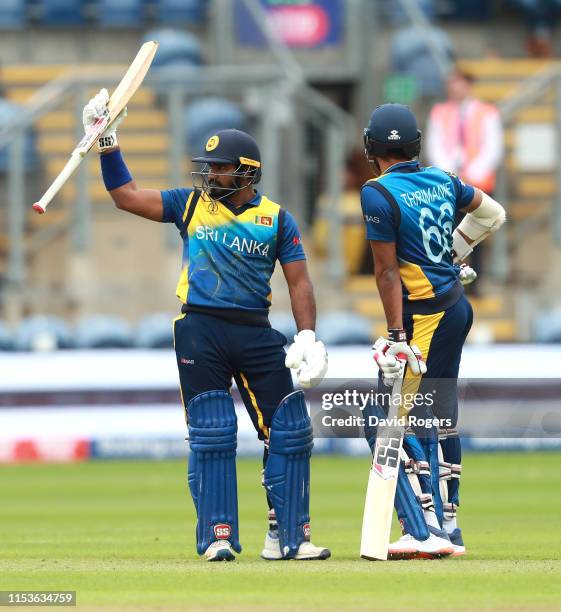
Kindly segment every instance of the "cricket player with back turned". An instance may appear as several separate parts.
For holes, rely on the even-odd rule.
[[[385,384],[390,385],[396,377],[402,375],[402,363],[394,357],[400,353],[407,357],[403,393],[431,393],[436,379],[447,382],[431,401],[432,407],[421,407],[422,415],[436,417],[443,426],[405,432],[403,460],[396,492],[395,507],[403,529],[404,536],[390,545],[389,558],[457,556],[465,554],[462,533],[457,524],[461,467],[461,448],[457,428],[458,409],[456,384],[463,345],[472,323],[472,309],[463,292],[462,284],[472,272],[470,268],[457,268],[480,242],[501,227],[506,218],[504,208],[483,191],[463,183],[459,178],[436,167],[422,167],[417,159],[421,148],[421,136],[415,117],[408,107],[397,104],[386,104],[375,108],[364,132],[365,153],[377,176],[365,184],[361,192],[361,205],[374,260],[376,281],[386,316],[387,335],[378,339],[374,346],[374,356]],[[365,431],[371,448],[375,443],[376,430]],[[457,210],[466,215],[454,230],[454,221]]]
[[[261,159],[258,145],[249,134],[236,130],[220,130],[207,141],[203,154],[193,160],[203,165],[200,171],[191,173],[198,187],[163,191],[137,188],[117,146],[116,129],[126,113],[101,136],[98,143],[104,184],[118,208],[154,221],[175,223],[183,240],[183,266],[177,289],[183,312],[174,322],[174,340],[182,397],[188,423],[190,448],[188,480],[197,514],[197,552],[210,561],[232,561],[241,550],[238,533],[236,463],[237,420],[230,388],[233,377],[260,439],[264,441],[263,480],[269,505],[269,528],[261,557],[268,560],[292,559],[304,560],[329,558],[330,551],[310,543],[309,489],[312,430],[302,391],[294,391],[290,368],[296,369],[299,385],[307,388],[323,378],[328,367],[325,346],[315,338],[316,305],[299,231],[291,214],[254,189],[261,176]],[[287,353],[283,349],[286,339],[269,325],[268,312],[271,302],[270,279],[278,258],[287,282],[293,313],[299,331]],[[108,92],[102,89],[85,107],[83,115],[85,129],[106,111]]]

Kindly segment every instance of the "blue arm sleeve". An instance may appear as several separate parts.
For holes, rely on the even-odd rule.
[[[277,251],[277,257],[281,264],[284,264],[300,260],[305,260],[306,256],[303,248],[301,236],[294,218],[286,209],[284,212],[284,220],[281,239]]]
[[[454,175],[451,175],[451,179],[454,185],[455,192],[457,195],[456,207],[458,211],[459,210],[469,205],[473,199],[475,194],[475,190],[473,186],[466,184],[458,177]]]
[[[361,192],[361,205],[366,228],[366,236],[368,240],[373,240],[387,242],[396,242],[396,223],[393,210],[391,205],[383,195],[376,189],[366,185]]]
[[[170,223],[175,223],[179,230],[182,231],[183,218],[189,196],[193,190],[186,188],[182,188],[180,189],[176,189],[161,191],[163,206],[163,222]]]

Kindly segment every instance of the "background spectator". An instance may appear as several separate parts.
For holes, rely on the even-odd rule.
[[[492,195],[496,185],[496,173],[503,157],[503,129],[499,111],[495,106],[475,98],[472,90],[475,77],[456,68],[450,75],[447,84],[447,101],[433,105],[430,113],[427,128],[426,153],[429,164],[437,166],[456,174],[464,181]],[[481,249],[474,251],[472,264],[481,273],[482,256]]]

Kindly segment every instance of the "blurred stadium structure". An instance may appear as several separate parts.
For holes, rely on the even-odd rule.
[[[357,191],[369,175],[362,151],[362,130],[374,105],[390,100],[411,104],[424,125],[431,104],[443,97],[445,77],[455,61],[476,77],[475,95],[499,106],[505,127],[506,154],[495,196],[508,209],[508,229],[494,236],[473,302],[476,319],[469,341],[476,344],[504,342],[561,342],[561,63],[561,42],[553,34],[561,0],[87,0],[1,0],[0,5],[0,425],[0,460],[41,457],[40,440],[49,442],[48,458],[83,458],[87,443],[101,456],[147,453],[142,444],[123,449],[123,439],[153,436],[167,443],[150,447],[154,457],[185,452],[173,352],[151,350],[172,345],[170,320],[179,307],[173,293],[180,265],[180,244],[175,228],[146,222],[115,209],[102,184],[97,157],[93,152],[43,217],[32,214],[30,206],[54,177],[82,134],[82,106],[100,86],[114,87],[142,40],[157,38],[161,46],[148,78],[133,100],[119,137],[129,168],[142,187],[166,188],[190,185],[190,157],[215,130],[230,126],[247,129],[257,137],[264,157],[263,191],[289,208],[303,226],[319,307],[318,333],[331,346],[356,345],[332,350],[332,376],[371,376],[367,345],[386,326],[371,271]],[[519,348],[467,347],[465,376],[509,377],[504,364],[519,362]],[[272,324],[289,337],[295,329],[282,279],[274,279]],[[557,347],[551,347],[548,372],[510,371],[510,378],[538,375],[560,378],[552,364],[560,363]],[[256,444],[248,421],[241,429],[248,445]],[[43,353],[56,348],[82,349],[79,354],[65,351]],[[533,348],[538,366],[543,352]]]
[[[474,302],[477,320],[470,338],[476,341],[561,340],[561,325],[553,325],[548,334],[541,321],[551,319],[559,300],[558,252],[561,239],[561,171],[557,161],[561,140],[561,70],[553,58],[525,58],[520,39],[525,34],[520,9],[540,8],[541,2],[475,2],[423,0],[207,0],[11,0],[0,7],[0,81],[5,96],[0,102],[0,279],[1,315],[11,333],[30,315],[57,315],[72,325],[82,317],[97,314],[120,316],[132,323],[152,313],[176,311],[172,292],[180,261],[175,228],[158,227],[115,210],[103,187],[94,153],[44,217],[35,217],[28,208],[61,166],[81,133],[81,108],[93,91],[116,82],[142,39],[157,38],[161,46],[148,80],[132,101],[121,139],[128,164],[141,186],[164,188],[189,184],[190,156],[214,130],[228,126],[245,127],[258,137],[264,156],[263,190],[289,207],[309,233],[307,244],[322,313],[331,310],[354,312],[370,320],[372,337],[383,327],[381,304],[367,266],[358,195],[357,173],[361,130],[373,105],[386,100],[409,102],[424,120],[430,104],[442,95],[445,75],[454,60],[478,78],[475,95],[499,105],[506,130],[506,155],[495,196],[506,205],[510,220],[508,231],[495,236]],[[273,314],[287,310],[286,291],[277,290]],[[553,15],[558,3],[548,2]]]

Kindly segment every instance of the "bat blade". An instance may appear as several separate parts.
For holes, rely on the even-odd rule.
[[[43,215],[48,205],[79,165],[84,156],[90,151],[100,136],[115,120],[136,92],[143,81],[150,67],[159,44],[155,41],[147,41],[142,46],[120,82],[109,99],[107,115],[97,120],[74,149],[68,162],[38,202],[31,207],[38,213]]]
[[[364,510],[360,553],[363,558],[373,560],[387,560],[393,513],[393,509],[399,471],[399,460],[403,438],[403,433],[394,428],[385,432],[381,431],[377,440],[375,451],[369,475],[367,491]]]
[[[109,119],[109,124],[113,122],[124,108],[142,83],[155,56],[158,46],[157,41],[148,41],[142,45],[135,58],[119,84],[112,94],[108,103]]]
[[[392,396],[387,419],[388,424],[378,429],[371,467],[369,475],[363,518],[360,552],[361,557],[370,560],[387,560],[388,554],[395,496],[399,473],[400,459],[404,433],[404,428],[401,422],[401,395],[405,365],[400,376],[395,379],[392,389]],[[407,358],[401,354],[396,357],[402,361]]]

